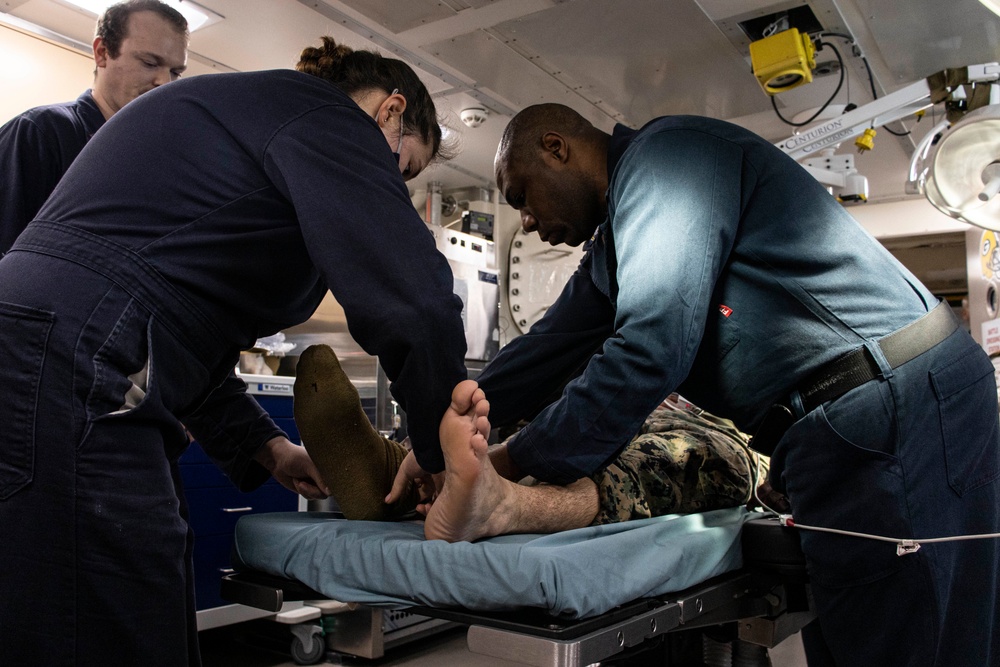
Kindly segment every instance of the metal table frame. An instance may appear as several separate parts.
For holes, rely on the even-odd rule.
[[[571,620],[549,616],[540,610],[509,612],[478,612],[461,609],[441,609],[415,606],[406,610],[415,614],[469,626],[467,640],[470,651],[538,667],[581,667],[606,660],[658,636],[674,631],[736,624],[738,639],[770,648],[802,628],[815,617],[807,582],[801,573],[781,574],[745,569],[718,577],[681,592],[654,599],[638,600],[591,619]],[[284,601],[324,599],[322,595],[295,581],[254,572],[239,572],[223,577],[222,592],[224,599],[271,611],[279,609]]]

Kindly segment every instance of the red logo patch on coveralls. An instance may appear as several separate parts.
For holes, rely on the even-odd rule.
[[[728,318],[731,314],[733,312],[731,308],[723,304],[719,304],[719,312],[724,316]]]

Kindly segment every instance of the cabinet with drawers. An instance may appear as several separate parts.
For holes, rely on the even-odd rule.
[[[297,511],[300,507],[299,496],[281,485],[272,478],[252,492],[241,493],[211,460],[198,443],[193,442],[179,460],[180,473],[189,508],[190,524],[195,535],[194,558],[196,601],[200,629],[228,624],[224,618],[231,618],[231,622],[246,620],[244,610],[233,609],[230,614],[220,614],[220,610],[232,607],[220,597],[220,579],[230,568],[230,556],[235,525],[240,517],[252,513]],[[293,420],[292,403],[292,377],[245,376],[249,391],[293,442],[301,442]]]

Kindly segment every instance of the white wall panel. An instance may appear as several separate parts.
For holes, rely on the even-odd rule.
[[[4,91],[0,98],[0,125],[30,107],[73,100],[92,85],[94,64],[93,59],[73,50],[53,44],[40,38],[0,25],[0,61],[7,65],[0,69],[0,90]]]

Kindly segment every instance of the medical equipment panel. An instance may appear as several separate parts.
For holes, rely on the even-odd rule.
[[[499,273],[497,269],[495,242],[482,237],[428,224],[439,251],[446,256],[453,273],[455,293],[462,299],[463,307],[462,317],[466,335],[467,347],[466,360],[489,361],[499,352]]]

